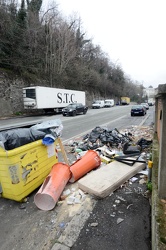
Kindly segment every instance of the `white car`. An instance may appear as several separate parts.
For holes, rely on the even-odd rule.
[[[148,111],[149,107],[148,103],[141,103],[142,106],[146,106],[145,107]]]

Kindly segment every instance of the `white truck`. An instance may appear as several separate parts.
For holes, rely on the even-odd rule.
[[[65,107],[69,104],[74,103],[81,103],[85,106],[85,92],[83,91],[72,90],[66,89],[54,88],[38,86],[32,86],[34,87],[29,87],[23,88],[23,97],[24,109],[35,110],[44,110],[46,113],[51,111],[52,112],[60,112]]]
[[[113,107],[115,105],[114,100],[115,99],[106,99],[105,102],[105,107]]]
[[[104,101],[105,100],[97,100],[93,102],[92,105],[92,109],[96,109],[103,108],[105,104]]]
[[[155,102],[155,98],[149,98],[148,100],[148,104],[149,106],[153,106]]]

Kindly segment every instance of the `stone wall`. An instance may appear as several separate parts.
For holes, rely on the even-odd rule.
[[[22,112],[24,111],[23,107],[22,90],[22,89],[25,85],[24,81],[15,76],[16,77],[11,76],[6,73],[2,72],[0,72],[0,117],[5,116],[9,116],[19,113],[17,112]]]

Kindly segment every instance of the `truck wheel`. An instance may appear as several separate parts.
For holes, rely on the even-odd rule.
[[[87,110],[85,110],[84,109],[83,114],[86,114],[87,112]]]

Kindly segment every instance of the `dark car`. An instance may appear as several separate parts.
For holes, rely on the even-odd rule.
[[[66,107],[62,109],[62,112],[63,116],[71,115],[74,116],[78,114],[85,114],[87,113],[88,107],[84,105],[81,103],[72,103],[74,104],[70,104]]]
[[[133,105],[131,109],[131,116],[137,115],[141,115],[144,116],[146,113],[147,112],[145,107],[142,105]]]

